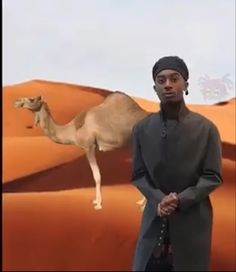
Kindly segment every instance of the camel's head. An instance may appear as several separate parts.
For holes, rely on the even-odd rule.
[[[34,111],[38,111],[41,107],[44,101],[43,100],[41,96],[33,96],[35,97],[30,97],[20,98],[16,99],[14,105],[19,108],[20,107],[28,109]]]

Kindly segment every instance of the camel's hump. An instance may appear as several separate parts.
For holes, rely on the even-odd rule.
[[[116,91],[112,93],[107,96],[103,102],[104,104],[117,103],[123,103],[125,102],[129,104],[133,104],[138,105],[130,96],[123,92],[120,91]]]

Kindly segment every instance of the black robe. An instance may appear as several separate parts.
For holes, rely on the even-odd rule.
[[[136,247],[133,266],[133,271],[144,271],[148,261],[153,251],[156,246],[161,249],[165,232],[167,220],[168,220],[170,240],[173,254],[173,262],[175,271],[206,271],[209,269],[212,231],[212,209],[209,194],[222,183],[221,172],[221,143],[219,134],[217,128],[211,121],[199,114],[190,111],[182,101],[178,114],[177,119],[167,119],[163,110],[152,114],[140,122],[134,127],[132,140],[133,148],[132,181],[146,198],[147,200],[143,215],[140,232]],[[169,216],[162,218],[157,215],[156,207],[163,197],[171,192],[177,192],[179,200],[179,206],[177,210]]]

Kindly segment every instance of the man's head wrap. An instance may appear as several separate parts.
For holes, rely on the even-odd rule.
[[[180,73],[186,81],[188,80],[189,76],[188,68],[183,60],[177,56],[167,56],[158,60],[153,67],[152,72],[154,82],[155,81],[157,74],[163,70],[169,69],[174,70]]]

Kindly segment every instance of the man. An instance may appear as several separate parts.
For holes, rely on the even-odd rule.
[[[183,93],[187,94],[189,71],[183,60],[175,56],[162,57],[154,64],[153,71],[154,89],[161,102],[159,112],[151,114],[136,125],[133,130],[133,160],[132,181],[146,198],[147,202],[144,210],[139,237],[136,248],[133,267],[133,271],[209,271],[212,230],[212,209],[209,194],[222,183],[221,172],[221,144],[218,130],[212,122],[201,115],[190,111],[186,106],[183,97]]]

